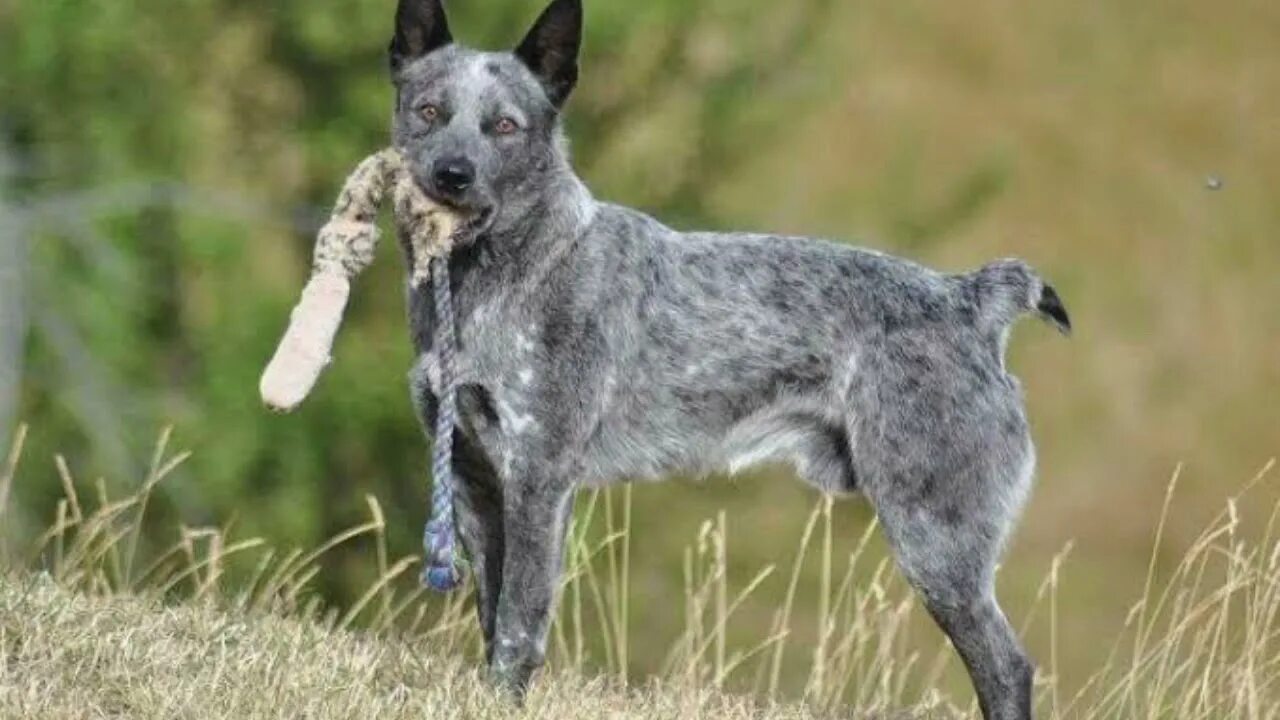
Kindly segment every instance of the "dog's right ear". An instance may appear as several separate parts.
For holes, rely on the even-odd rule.
[[[395,18],[395,32],[389,47],[390,66],[393,75],[397,74],[406,64],[453,42],[441,0],[399,0]]]

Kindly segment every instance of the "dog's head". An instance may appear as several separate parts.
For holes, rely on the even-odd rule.
[[[454,44],[440,0],[399,0],[390,52],[391,75],[396,88],[393,139],[426,194],[469,215],[478,233],[505,219],[511,222],[536,202],[537,188],[546,185],[549,174],[563,171],[568,165],[558,116],[577,80],[582,24],[581,0],[554,0],[514,52],[481,52]]]

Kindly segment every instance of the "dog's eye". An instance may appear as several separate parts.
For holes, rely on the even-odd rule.
[[[419,111],[422,118],[428,122],[434,122],[440,117],[440,111],[439,107],[433,104],[426,104],[421,107]]]
[[[515,121],[508,117],[502,117],[497,120],[493,126],[494,132],[500,135],[510,135],[517,131],[519,128]]]

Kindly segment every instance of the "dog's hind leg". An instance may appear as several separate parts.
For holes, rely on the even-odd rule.
[[[984,718],[988,720],[1032,720],[1032,688],[1034,669],[995,598],[991,584],[984,588],[976,587],[969,593],[959,593],[949,597],[950,588],[938,591],[936,578],[926,577],[915,582],[931,615],[949,638],[964,662],[974,686]]]
[[[878,507],[878,514],[904,574],[918,593],[932,617],[949,638],[966,666],[986,720],[1030,720],[1033,667],[996,600],[993,571],[997,550],[994,543],[964,536],[947,519],[925,512],[886,512]]]
[[[959,470],[961,477],[936,475],[923,466],[906,472],[876,473],[875,482],[868,478],[862,489],[874,506],[903,574],[917,591],[932,617],[946,634],[967,667],[985,720],[1031,720],[1033,667],[995,598],[994,569],[1012,513],[1002,503],[998,493],[984,492],[992,478],[963,477],[969,470]]]

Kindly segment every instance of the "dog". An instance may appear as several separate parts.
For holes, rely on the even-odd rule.
[[[815,239],[736,233],[677,232],[643,213],[595,199],[571,167],[560,116],[577,80],[583,12],[580,0],[553,0],[514,52],[482,52],[454,44],[440,0],[399,0],[389,55],[395,95],[393,139],[425,193],[469,218],[470,238],[449,260],[458,330],[459,423],[455,431],[456,525],[474,574],[477,608],[491,681],[520,699],[544,660],[565,535],[575,489],[619,482],[737,470],[760,463],[789,463],[800,478],[826,494],[860,494],[873,505],[903,573],[966,664],[986,720],[1030,719],[1033,667],[994,596],[994,567],[1030,488],[1035,460],[1019,384],[1004,368],[1004,351],[1010,327],[1022,314],[1036,314],[1068,333],[1071,323],[1058,294],[1021,260],[1000,260],[968,274],[944,274],[890,255]],[[439,385],[431,288],[410,285],[408,309],[415,360],[409,375],[412,398],[428,437],[433,429]]]

